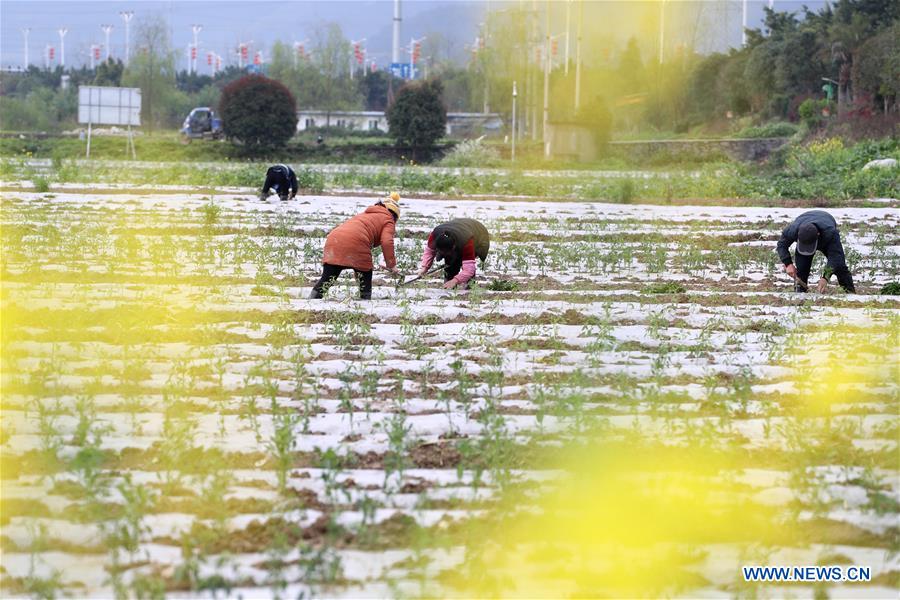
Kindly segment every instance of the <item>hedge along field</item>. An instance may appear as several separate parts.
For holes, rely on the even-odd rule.
[[[818,205],[843,205],[849,200],[866,202],[871,198],[900,198],[900,176],[897,168],[861,170],[869,160],[891,156],[900,157],[900,148],[895,140],[869,141],[847,147],[837,138],[790,147],[771,158],[769,167],[750,164],[710,163],[693,170],[571,170],[431,167],[411,164],[404,166],[347,165],[295,165],[300,187],[308,193],[362,193],[400,190],[406,193],[438,195],[453,198],[461,195],[494,197],[505,196],[606,201],[622,203],[643,202],[685,204],[718,204],[723,202],[758,205],[780,205],[784,199]],[[27,155],[0,159],[0,177],[7,182],[27,180],[38,191],[65,190],[68,184],[120,184],[204,186],[221,191],[235,191],[222,188],[259,187],[262,165],[244,162],[163,162],[89,161],[65,159],[34,159]]]
[[[4,192],[2,218],[2,518],[2,596],[218,594],[237,596],[633,596],[637,595],[895,597],[898,571],[898,299],[876,293],[900,271],[897,208],[835,209],[860,294],[794,295],[773,251],[780,230],[800,209],[650,206],[591,203],[404,199],[398,245],[400,267],[411,272],[432,226],[460,213],[481,219],[493,234],[491,254],[472,291],[447,293],[434,281],[399,289],[378,273],[373,302],[354,301],[349,276],[323,302],[305,299],[319,271],[324,234],[375,199],[371,197],[304,196],[283,204],[248,201],[241,195],[119,193]],[[739,567],[754,564],[868,566],[872,581],[762,586],[743,581]]]

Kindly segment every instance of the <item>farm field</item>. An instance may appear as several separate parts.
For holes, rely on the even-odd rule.
[[[492,232],[491,253],[472,290],[446,293],[435,279],[401,288],[377,271],[372,302],[360,302],[346,274],[324,300],[306,299],[319,273],[323,238],[332,227],[376,201],[378,196],[300,196],[289,202],[260,203],[253,193],[155,193],[118,187],[115,191],[5,191],[2,200],[2,461],[0,473],[0,596],[216,595],[297,597],[486,596],[895,597],[900,586],[900,372],[900,299],[878,291],[900,276],[900,213],[894,200],[879,207],[834,209],[859,293],[794,294],[773,250],[781,230],[804,208],[632,205],[592,202],[403,198],[397,245],[400,270],[413,273],[430,229],[450,217],[471,215]],[[741,565],[818,565],[867,566],[870,582],[766,584],[744,582]]]

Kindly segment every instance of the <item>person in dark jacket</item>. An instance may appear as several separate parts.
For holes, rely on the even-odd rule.
[[[468,218],[458,218],[437,226],[430,234],[421,260],[418,275],[422,276],[427,272],[435,260],[444,260],[444,289],[450,289],[460,285],[466,285],[475,275],[475,257],[481,258],[482,264],[486,259],[490,245],[490,237],[486,228],[478,221]]]
[[[283,164],[279,164],[269,167],[266,173],[266,177],[265,182],[260,193],[260,201],[266,201],[271,190],[274,190],[282,201],[295,198],[298,188],[298,183],[296,175],[292,168]]]
[[[820,210],[811,210],[801,214],[783,231],[777,246],[777,251],[787,273],[795,280],[795,291],[807,291],[807,282],[816,250],[821,252],[827,257],[827,266],[817,284],[817,292],[823,293],[833,272],[837,276],[838,282],[845,291],[855,293],[854,283],[847,265],[836,221],[830,213]],[[794,242],[798,243],[793,261],[789,249]]]

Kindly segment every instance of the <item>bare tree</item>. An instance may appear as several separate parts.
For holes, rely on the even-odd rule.
[[[153,127],[161,124],[165,102],[175,91],[175,56],[171,46],[168,25],[162,15],[152,14],[142,18],[137,24],[137,31],[135,45],[137,52],[132,58],[123,78],[124,85],[140,87],[142,98],[142,120],[151,132]]]

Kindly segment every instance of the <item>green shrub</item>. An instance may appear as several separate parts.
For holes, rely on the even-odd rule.
[[[432,149],[436,141],[444,135],[446,126],[446,109],[442,102],[443,87],[439,80],[409,83],[399,90],[392,104],[388,107],[386,115],[389,125],[389,133],[399,145],[408,145],[415,150]]]
[[[644,287],[643,292],[649,294],[678,294],[683,293],[687,290],[681,283],[670,281],[668,282],[657,282]]]
[[[763,138],[790,137],[798,133],[799,127],[791,123],[783,122],[775,122],[756,127],[747,127],[738,132],[735,137],[742,138]]]
[[[501,279],[497,279],[492,281],[487,285],[487,289],[491,291],[518,291],[520,287],[518,283],[512,280]]]
[[[325,187],[325,176],[319,171],[307,168],[304,168],[297,172],[298,187],[302,190],[315,194],[319,194],[323,192]]]
[[[44,193],[49,192],[50,188],[49,180],[42,176],[37,176],[33,182],[35,191],[40,193]]]
[[[826,107],[833,111],[832,103],[826,99],[816,99],[810,98],[803,101],[798,108],[798,113],[803,123],[811,130],[816,128],[824,119],[822,112]]]
[[[260,75],[247,75],[225,86],[222,92],[220,107],[225,135],[231,140],[238,141],[250,152],[259,152],[274,148],[283,147],[296,131],[297,121],[296,103],[290,91],[281,83]]]
[[[881,288],[880,293],[882,295],[900,295],[900,282],[891,282],[886,284]]]
[[[626,178],[619,181],[615,191],[615,197],[616,202],[626,204],[631,202],[635,196],[635,188],[633,180],[629,178]]]
[[[467,140],[457,145],[448,153],[442,158],[439,164],[446,167],[493,167],[498,166],[501,162],[499,154],[496,149],[486,146],[480,138],[475,140]]]

